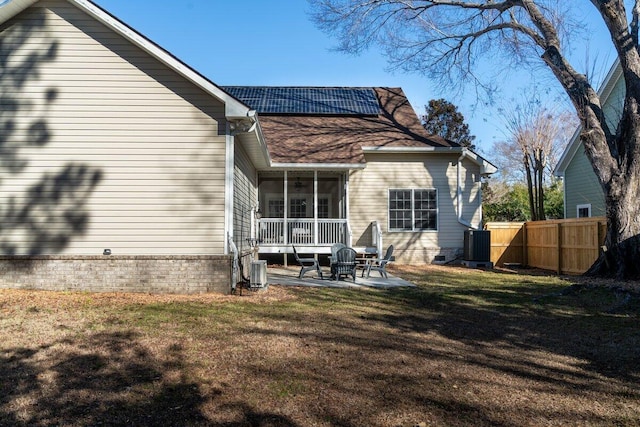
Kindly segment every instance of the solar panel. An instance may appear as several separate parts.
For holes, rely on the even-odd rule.
[[[224,86],[223,89],[259,113],[268,114],[294,114],[311,115],[316,114],[339,115],[379,115],[380,107],[375,91],[371,88],[287,87]]]

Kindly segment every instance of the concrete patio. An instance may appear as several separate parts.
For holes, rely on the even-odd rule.
[[[268,277],[268,284],[273,285],[319,287],[348,288],[367,288],[388,289],[402,287],[416,287],[414,284],[398,277],[388,274],[388,278],[380,277],[379,273],[373,272],[369,278],[362,278],[360,270],[354,283],[351,277],[337,281],[330,279],[330,273],[327,268],[323,269],[323,279],[318,278],[315,271],[307,272],[303,278],[297,278],[300,268],[291,266],[286,268],[282,267],[268,267],[267,273]]]

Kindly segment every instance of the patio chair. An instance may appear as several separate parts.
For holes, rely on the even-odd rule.
[[[331,250],[331,255],[329,258],[331,273],[331,277],[333,278],[335,277],[334,266],[335,263],[337,258],[337,252],[341,249],[347,247],[345,244],[341,243],[336,243],[332,245]]]
[[[345,247],[338,250],[332,271],[334,272],[335,276],[333,277],[336,281],[340,279],[340,276],[347,276],[351,275],[355,284],[356,279],[356,251],[351,248]]]
[[[367,266],[367,270],[366,277],[369,278],[371,270],[375,270],[380,272],[381,277],[388,278],[386,270],[386,266],[391,260],[392,254],[395,246],[391,245],[387,249],[384,258],[377,260],[372,260]]]
[[[294,246],[292,245],[293,250],[295,258],[298,263],[301,267],[301,269],[298,278],[302,278],[307,271],[316,270],[318,275],[321,279],[323,278],[322,271],[318,262],[315,258],[300,258]]]
[[[332,245],[331,250],[331,257],[335,258],[337,256],[337,252],[341,249],[347,247],[345,244],[341,243],[336,243]]]

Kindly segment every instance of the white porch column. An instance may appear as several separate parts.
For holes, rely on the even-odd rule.
[[[283,239],[285,240],[282,242],[286,245],[288,241],[288,173],[285,169],[284,174],[284,201],[283,224]],[[286,251],[285,249],[285,255]],[[286,259],[286,254],[285,258]]]
[[[345,204],[346,218],[347,226],[346,224],[347,240],[347,246],[352,247],[352,239],[350,223],[349,195],[349,185],[350,173],[348,170],[345,174],[345,183],[344,190]]]
[[[314,244],[317,245],[319,244],[319,233],[318,210],[318,171],[314,169],[314,182],[313,193],[314,191],[313,199],[314,213],[313,211],[314,219]]]

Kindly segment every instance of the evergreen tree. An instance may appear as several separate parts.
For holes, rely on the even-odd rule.
[[[464,116],[460,113],[455,105],[444,99],[429,100],[429,105],[425,106],[425,113],[421,118],[423,126],[429,133],[441,136],[446,139],[457,143],[469,149],[474,150],[476,146],[472,143],[476,136],[470,135],[469,127],[465,122]]]

